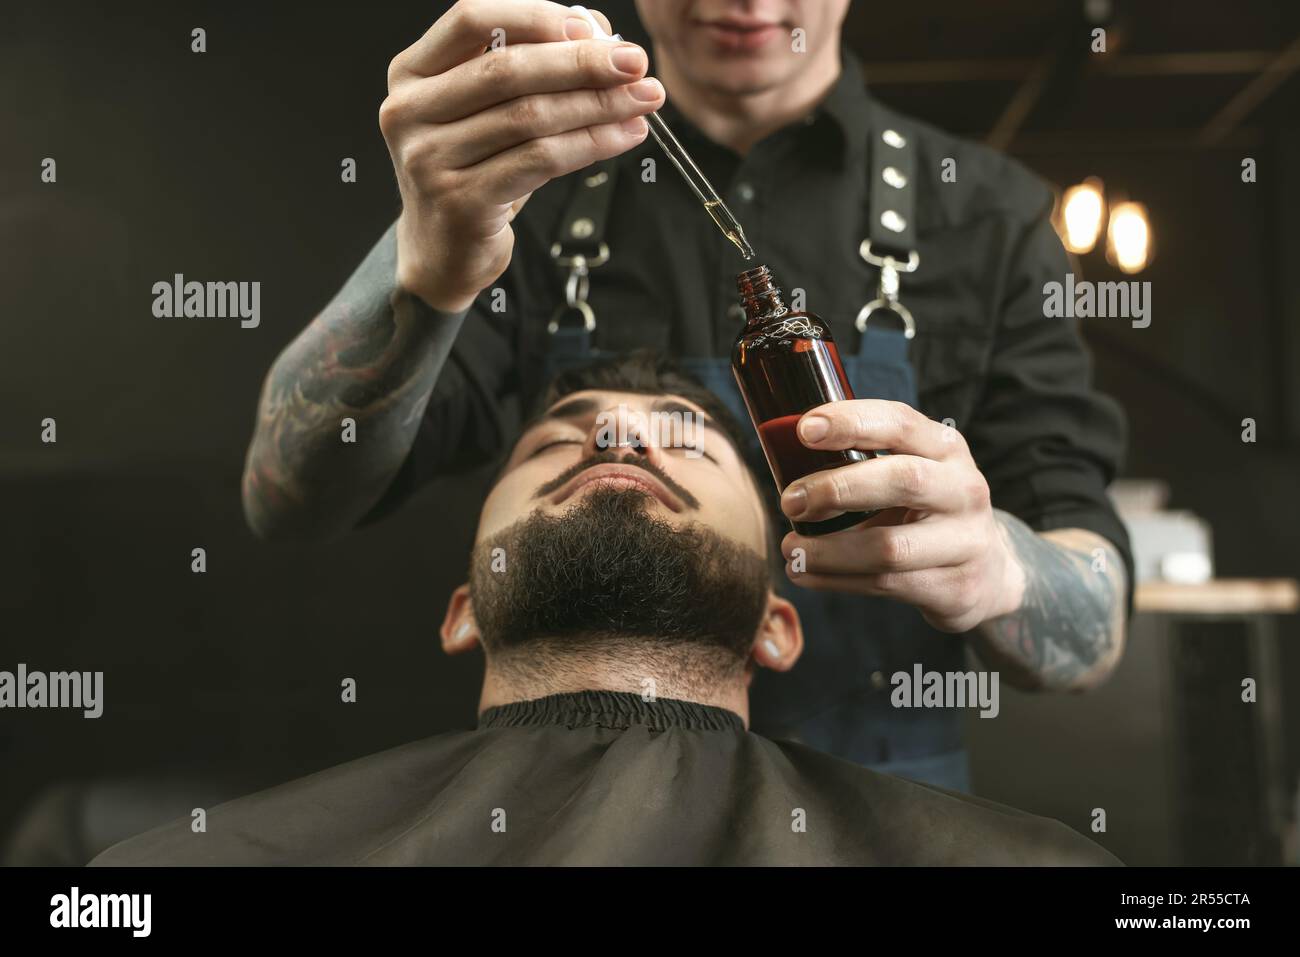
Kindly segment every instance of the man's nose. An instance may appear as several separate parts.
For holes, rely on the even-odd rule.
[[[661,466],[664,457],[649,414],[623,406],[614,406],[597,415],[587,441],[586,453],[590,455],[602,452],[625,450],[629,453],[643,456],[654,465]]]

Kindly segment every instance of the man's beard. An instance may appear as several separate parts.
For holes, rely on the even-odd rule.
[[[687,645],[729,652],[742,663],[748,654],[765,609],[770,584],[768,566],[758,554],[698,523],[679,528],[649,514],[647,507],[654,499],[642,489],[598,487],[560,516],[535,513],[475,548],[469,574],[475,617],[487,652],[526,651],[530,642],[545,641],[550,648],[618,647],[619,642],[666,649]]]

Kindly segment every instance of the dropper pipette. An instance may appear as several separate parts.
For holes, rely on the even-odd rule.
[[[725,203],[656,111],[646,116],[651,134],[700,200],[705,209],[727,239],[737,247],[746,260],[754,258],[754,251],[746,238],[742,227]],[[618,41],[622,39],[619,34],[609,35],[585,6],[574,5],[569,8],[587,20],[591,27],[595,38]]]
[[[753,258],[754,251],[746,239],[742,227],[705,176],[696,165],[657,112],[653,112],[646,116],[651,133],[665,153],[681,173],[725,236],[736,246],[746,260]]]

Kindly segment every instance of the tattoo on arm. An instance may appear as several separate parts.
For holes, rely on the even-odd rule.
[[[1026,576],[1025,592],[1019,610],[984,623],[975,633],[976,648],[987,663],[1008,669],[1008,680],[1021,687],[1076,690],[1092,685],[1109,673],[1119,656],[1124,642],[1126,569],[1116,548],[1098,534],[1079,529],[1066,529],[1038,534],[1012,515],[997,510],[996,519]]]
[[[391,235],[384,238],[336,297],[277,359],[264,385],[243,478],[245,514],[254,530],[265,536],[326,536],[350,529],[382,495],[407,456],[461,318],[434,310],[397,289],[388,249]],[[342,441],[343,418],[356,421],[357,442]]]

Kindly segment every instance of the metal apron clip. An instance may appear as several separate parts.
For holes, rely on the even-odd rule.
[[[604,240],[605,228],[618,167],[609,159],[597,165],[582,179],[561,222],[557,239],[551,244],[550,255],[558,267],[567,269],[564,303],[556,308],[547,327],[549,333],[554,336],[561,331],[561,320],[568,314],[576,312],[581,318],[582,328],[589,336],[596,328],[595,313],[588,300],[589,288],[589,270],[601,266],[609,260],[611,250]]]
[[[861,243],[859,251],[864,261],[880,269],[877,296],[860,310],[854,323],[859,334],[865,333],[869,321],[877,313],[890,312],[901,321],[905,338],[910,340],[916,335],[916,323],[909,309],[899,301],[900,273],[915,272],[921,260],[916,248],[914,171],[916,161],[907,137],[894,128],[885,126],[871,153],[869,236]],[[878,107],[877,117],[884,119]]]
[[[565,285],[565,303],[556,308],[548,325],[548,332],[553,335],[559,331],[561,318],[569,311],[577,311],[581,316],[584,330],[588,333],[595,332],[596,322],[594,311],[588,302],[589,288],[589,270],[604,264],[609,258],[609,247],[603,241],[595,258],[591,259],[580,253],[564,256],[562,245],[557,242],[551,247],[551,255],[556,264],[569,270]]]
[[[877,255],[874,251],[870,240],[864,240],[860,247],[860,254],[867,263],[880,267],[880,276],[876,299],[869,302],[861,309],[856,318],[855,325],[859,333],[864,333],[871,317],[878,312],[892,312],[902,321],[904,337],[911,340],[916,334],[916,323],[910,311],[899,300],[899,272],[914,272],[919,265],[919,253],[914,250],[910,251],[906,263],[901,262],[888,255]]]

